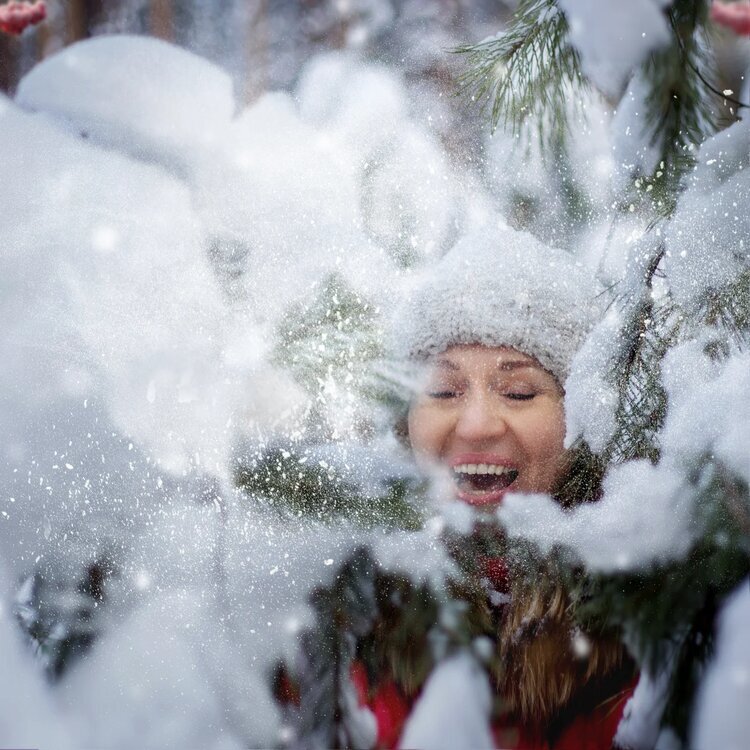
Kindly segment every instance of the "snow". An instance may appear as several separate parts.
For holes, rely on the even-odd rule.
[[[43,112],[99,144],[180,167],[198,151],[208,148],[219,140],[234,114],[235,106],[231,80],[224,71],[191,53],[157,39],[124,35],[94,37],[68,47],[37,65],[20,83],[15,101],[27,110]]]
[[[40,567],[52,584],[75,588],[86,566],[102,556],[112,560],[116,574],[105,583],[106,601],[96,613],[97,645],[70,670],[58,688],[76,732],[91,747],[269,746],[278,742],[279,718],[269,692],[268,674],[279,658],[293,659],[297,633],[311,621],[306,599],[313,587],[327,584],[354,545],[368,541],[360,529],[284,524],[232,490],[230,456],[239,436],[262,442],[277,430],[294,436],[309,418],[310,397],[270,360],[277,326],[293,302],[312,298],[323,278],[336,271],[360,294],[386,294],[399,269],[363,230],[370,200],[391,190],[390,183],[363,193],[364,165],[351,142],[328,125],[305,122],[289,94],[269,94],[236,116],[227,77],[208,63],[155,40],[108,37],[77,44],[36,68],[21,85],[16,103],[0,99],[0,133],[5,146],[0,181],[4,327],[0,336],[2,371],[2,536],[13,579]],[[383,565],[426,577],[439,576],[446,560],[432,533],[417,540],[377,536],[369,541]],[[402,170],[413,157],[447,165],[434,141],[414,123]],[[428,203],[423,226],[443,217],[444,205]],[[383,458],[361,477],[375,487]],[[411,205],[419,211],[419,182],[413,182]],[[46,737],[44,726],[35,736],[18,734],[36,745]],[[395,92],[404,100],[403,83],[395,80]]]
[[[222,638],[204,600],[198,594],[174,590],[136,611],[84,661],[77,664],[61,687],[61,697],[70,718],[78,726],[83,746],[123,750],[134,747],[149,749],[200,747],[212,750],[235,750],[246,746],[234,725],[239,721],[250,727],[255,744],[270,746],[275,739],[273,716],[277,709],[256,675],[247,675],[245,680],[227,679],[231,666],[226,645],[223,659],[216,658],[217,642]],[[235,697],[236,714],[242,701],[245,707],[237,717],[229,711],[223,693],[228,689],[238,690],[243,695]]]
[[[181,469],[197,451],[209,465],[222,445],[221,403],[227,399],[217,375],[220,363],[217,335],[223,303],[201,246],[201,237],[190,207],[190,197],[184,186],[162,171],[92,147],[47,126],[40,118],[8,108],[2,120],[5,140],[17,146],[3,164],[5,179],[1,196],[11,208],[2,229],[9,241],[6,262],[15,261],[6,278],[8,308],[35,301],[45,312],[19,321],[20,331],[4,334],[8,347],[39,338],[45,343],[41,372],[46,372],[82,404],[96,383],[113,396],[111,414],[120,429],[151,448],[170,468]],[[49,269],[40,286],[32,283],[40,267]],[[33,139],[35,156],[29,159],[23,141]],[[137,308],[132,305],[135,288],[141,293]],[[29,367],[28,359],[16,364],[20,372]],[[55,354],[59,352],[62,368],[55,370]],[[43,329],[35,336],[28,328],[35,325]],[[13,385],[22,381],[20,373],[10,378]]]
[[[670,406],[661,439],[664,452],[682,462],[685,467],[694,466],[704,456],[711,455],[738,476],[750,483],[750,410],[748,399],[750,395],[750,356],[746,353],[735,353],[721,363],[713,362],[703,352],[700,341],[686,343],[672,351],[665,360],[663,377],[669,398]]]
[[[595,453],[601,453],[613,436],[616,428],[615,413],[619,400],[617,391],[608,378],[611,372],[622,323],[621,315],[616,307],[612,307],[592,331],[574,357],[570,374],[565,382],[566,448],[569,448],[582,438]]]
[[[3,436],[2,484],[7,497],[2,534],[14,572],[19,574],[62,539],[70,524],[87,514],[92,522],[133,517],[128,499],[142,498],[145,507],[154,506],[166,492],[158,486],[163,471],[181,471],[202,454],[205,467],[211,467],[228,444],[224,434],[224,385],[216,373],[218,352],[205,314],[220,307],[219,292],[211,280],[190,217],[185,189],[161,171],[87,145],[7,103],[0,114],[0,125],[6,145],[0,195],[7,210],[0,218],[0,232],[4,238],[2,306],[6,323],[1,334],[3,407],[0,425]],[[177,212],[168,223],[158,207]],[[104,234],[113,244],[102,245]]]
[[[681,198],[665,236],[666,250],[665,266],[675,298],[689,314],[693,313],[712,291],[719,290],[737,279],[738,275],[750,267],[750,248],[747,243],[750,221],[744,208],[750,194],[750,122],[745,120],[735,124],[711,138],[699,149],[697,169],[690,175],[687,189]]]
[[[610,199],[610,184],[613,167],[610,128],[612,112],[595,92],[580,91],[567,103],[565,113],[571,123],[566,142],[567,155],[557,154],[554,146],[545,148],[533,136],[513,134],[500,127],[487,140],[480,164],[484,181],[493,197],[493,207],[508,218],[511,225],[532,226],[535,234],[548,244],[563,247],[578,255],[583,253],[586,242],[584,238],[593,227],[597,227]],[[565,196],[565,190],[574,191],[575,208],[571,210],[570,195]]]
[[[360,188],[363,228],[370,238],[403,264],[409,265],[443,253],[456,237],[456,222],[462,222],[467,209],[465,204],[475,191],[463,189],[460,178],[451,167],[442,148],[433,135],[416,120],[402,78],[384,66],[364,65],[351,55],[328,54],[320,56],[304,69],[297,90],[301,118],[312,125],[325,128],[332,138],[348,148],[350,165],[357,167],[356,176]]]
[[[642,73],[636,73],[631,80],[626,91],[618,103],[612,122],[612,141],[615,166],[611,187],[615,196],[622,195],[632,188],[632,177],[655,175],[659,161],[661,143],[654,136],[648,117],[648,98],[650,89],[648,80]]]
[[[480,749],[496,747],[490,731],[489,719],[491,704],[491,692],[486,673],[470,652],[461,652],[440,662],[431,674],[407,722],[398,745],[404,748],[428,747],[435,750],[451,750],[458,747],[468,747]]]
[[[511,161],[511,141],[498,137],[486,148],[426,83],[419,89],[392,65],[366,63],[350,50],[317,55],[304,64],[289,91],[268,92],[240,107],[224,70],[179,48],[145,37],[109,36],[83,41],[40,63],[21,83],[14,102],[0,95],[1,205],[0,435],[0,539],[6,557],[0,611],[0,647],[15,680],[3,695],[2,741],[42,747],[169,748],[200,746],[214,750],[277,745],[284,730],[267,676],[281,658],[293,661],[299,632],[312,623],[308,593],[333,581],[342,562],[359,545],[368,544],[380,566],[441,587],[453,568],[438,537],[447,528],[467,532],[477,520],[471,508],[447,501],[443,480],[433,482],[427,527],[417,534],[364,530],[352,524],[284,520],[232,486],[232,456],[239,443],[266,446],[277,436],[299,442],[307,430],[346,441],[309,454],[357,473],[362,487],[375,494],[392,473],[409,473],[392,445],[371,437],[376,419],[360,395],[325,372],[316,397],[272,358],[281,325],[292,306],[311,303],[332,273],[374,308],[388,314],[398,293],[469,230],[489,227],[498,204],[508,209],[520,190],[537,201],[537,227],[573,247],[586,268],[602,260],[602,276],[632,286],[645,257],[637,217],[607,229],[607,179],[614,162],[621,177],[657,166],[642,127],[644,82],[635,78],[613,121],[602,105],[585,104],[597,126],[575,131],[573,163],[564,175],[523,150]],[[720,365],[702,354],[701,341],[675,350],[664,365],[669,405],[660,466],[636,462],[611,470],[600,503],[565,512],[544,496],[508,497],[497,515],[512,534],[535,540],[544,550],[564,544],[592,571],[638,570],[682,557],[698,535],[685,470],[707,451],[750,482],[750,360],[738,351]],[[742,122],[708,142],[666,239],[669,282],[685,309],[747,267],[743,206],[750,139]],[[8,589],[36,569],[60,587],[76,587],[87,564],[102,557],[114,562],[102,605],[95,608],[96,646],[51,690],[23,651],[10,617]],[[617,93],[642,58],[664,40],[663,3],[641,0],[631,7],[566,0],[572,39],[600,88]],[[432,675],[405,730],[403,745],[490,747],[490,689],[476,654],[466,651],[442,663]],[[569,444],[581,436],[599,451],[613,434],[615,399],[606,379],[622,317],[612,311],[580,351],[566,386]],[[329,13],[323,21],[336,25],[347,10],[349,46],[363,48],[386,30],[400,5],[366,0]],[[741,597],[726,606],[714,670],[702,699],[711,708],[725,685],[748,608]],[[641,680],[622,737],[649,737],[650,686]],[[573,227],[556,198],[563,177],[578,186],[592,211]],[[404,13],[420,29],[445,9],[411,3]],[[433,66],[436,48],[421,37],[408,56]],[[702,738],[733,727],[716,728],[706,707],[694,732]],[[472,142],[474,164],[463,164],[456,133]],[[586,32],[605,12],[614,35]],[[604,258],[592,249],[609,232],[611,252]],[[602,65],[604,48],[617,52],[615,65]],[[620,135],[610,150],[610,124]]]
[[[626,4],[611,0],[560,0],[559,6],[568,21],[570,43],[579,51],[584,74],[608,97],[616,99],[622,92],[630,74],[648,55],[666,45],[670,39],[670,32],[663,8],[669,4],[668,0],[633,0]]]
[[[379,529],[365,534],[350,524],[328,526],[305,521],[297,524],[257,508],[244,496],[222,498],[226,514],[218,513],[213,504],[199,506],[177,503],[162,510],[139,536],[123,538],[135,548],[120,562],[116,579],[107,584],[103,628],[93,652],[74,666],[57,689],[64,714],[83,745],[121,750],[137,746],[149,748],[274,746],[283,730],[280,714],[270,694],[269,674],[281,659],[295,663],[298,634],[313,622],[308,600],[313,588],[331,585],[342,563],[361,544],[369,545],[380,567],[440,586],[448,566],[445,551],[432,532],[384,534]]]
[[[606,300],[610,307],[600,315],[597,323],[574,357],[565,386],[566,433],[566,447],[570,447],[581,437],[595,452],[601,454],[616,434],[619,393],[616,385],[619,374],[617,369],[630,343],[628,329],[629,321],[641,311],[644,301],[655,302],[657,307],[663,300],[663,286],[657,278],[651,290],[644,283],[647,269],[659,251],[660,233],[658,227],[645,234],[638,222],[616,220],[605,242],[605,248],[599,258],[599,277],[608,288],[597,301],[602,309]]]
[[[57,699],[36,669],[31,656],[23,643],[12,612],[7,603],[10,598],[10,587],[12,580],[4,564],[0,560],[0,590],[3,604],[0,610],[0,655],[6,675],[12,675],[12,679],[5,680],[0,691],[0,736],[5,747],[36,747],[42,750],[69,750],[79,746],[76,741],[78,737],[72,728]]]
[[[681,471],[663,464],[656,467],[644,460],[631,462],[611,468],[605,479],[602,499],[595,503],[582,505],[570,510],[564,510],[547,495],[508,495],[496,513],[509,535],[534,541],[544,553],[560,546],[567,548],[592,572],[612,573],[648,569],[654,565],[684,558],[700,532],[693,519],[693,496]]]
[[[365,261],[377,261],[378,250],[369,244],[360,227],[356,176],[350,152],[329,135],[300,121],[292,96],[275,91],[263,96],[234,120],[225,132],[225,149],[197,168],[195,200],[200,216],[219,253],[235,247],[242,248],[241,270],[245,272],[237,290],[246,303],[254,321],[265,324],[276,321],[291,302],[307,293],[315,281],[334,269],[354,283],[367,284],[360,271]]]
[[[750,703],[750,642],[748,636],[748,623],[750,619],[750,588],[746,578],[724,602],[719,615],[715,651],[699,690],[690,739],[690,746],[695,748],[720,747],[726,750],[741,750],[746,747],[750,724],[747,707]]]
[[[6,146],[2,169],[3,307],[8,324],[0,337],[3,367],[4,486],[10,499],[4,530],[20,573],[52,549],[83,515],[115,528],[171,502],[173,478],[192,473],[227,479],[227,458],[238,433],[260,434],[269,429],[297,432],[310,410],[310,396],[269,360],[276,324],[291,302],[310,294],[316,282],[335,270],[362,292],[386,296],[397,269],[362,229],[367,206],[362,189],[362,167],[349,143],[327,125],[314,126],[301,120],[296,102],[287,94],[269,94],[231,121],[234,106],[226,78],[217,68],[171,46],[144,38],[108,37],[77,44],[39,66],[22,82],[17,101],[38,113],[27,113],[5,98],[0,103],[0,125]],[[442,203],[424,218],[425,226],[444,214]],[[367,100],[351,96],[351,117]],[[405,101],[402,82],[392,80],[396,98]],[[141,56],[150,66],[147,75],[133,59]],[[130,67],[127,87],[123,82],[123,57]],[[172,170],[177,153],[185,170]],[[222,138],[207,140],[207,134],[220,131]],[[389,184],[368,196],[390,191]]]
[[[665,705],[671,674],[667,671],[654,676],[644,669],[640,673],[636,687],[623,712],[623,716],[614,739],[615,746],[639,750],[650,750],[659,746],[660,724]]]

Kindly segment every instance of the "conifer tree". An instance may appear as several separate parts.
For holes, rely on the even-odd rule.
[[[727,597],[750,572],[750,501],[747,466],[717,445],[719,436],[705,433],[704,420],[724,420],[721,429],[741,431],[748,423],[741,411],[716,414],[715,403],[692,403],[696,422],[680,421],[687,393],[696,398],[701,380],[696,368],[707,367],[703,382],[729,401],[747,401],[747,381],[726,374],[746,363],[750,316],[750,272],[745,251],[748,223],[742,213],[748,146],[746,123],[741,121],[748,94],[721,87],[722,74],[713,55],[718,33],[714,20],[743,33],[741,4],[717,4],[712,10],[706,0],[676,0],[659,11],[666,34],[658,47],[634,52],[622,72],[626,86],[591,69],[599,44],[590,36],[601,35],[615,49],[624,29],[601,23],[615,7],[608,2],[584,35],[580,34],[580,4],[572,0],[522,0],[508,29],[495,38],[462,49],[468,65],[463,81],[469,95],[489,108],[491,126],[531,132],[545,143],[564,143],[570,124],[570,102],[583,90],[602,89],[615,107],[627,107],[627,99],[637,99],[641,131],[632,133],[640,160],[631,164],[627,178],[613,193],[613,225],[623,213],[640,216],[644,233],[633,249],[610,246],[607,253],[629,253],[626,275],[606,289],[609,313],[585,346],[568,386],[584,400],[606,404],[581,416],[582,401],[569,403],[569,435],[584,437],[610,470],[632,461],[637,466],[676,467],[681,472],[693,539],[684,552],[667,555],[663,562],[624,563],[620,571],[591,568],[588,575],[575,577],[581,548],[558,557],[577,599],[579,622],[587,627],[617,627],[637,660],[643,676],[661,687],[651,699],[664,707],[652,732],[670,731],[688,748],[699,687],[714,650],[718,616]],[[651,33],[659,30],[648,24],[654,8],[638,2],[626,11],[635,30]],[[634,746],[648,747],[648,737],[624,734]],[[639,513],[638,487],[633,487],[629,513]],[[599,384],[590,373],[593,366],[606,367]],[[557,540],[565,550],[565,534]]]
[[[411,680],[462,648],[496,635],[497,624],[485,604],[491,584],[475,570],[478,560],[504,558],[523,574],[519,587],[552,578],[565,581],[579,633],[613,633],[625,643],[640,672],[640,697],[628,710],[617,739],[623,747],[650,748],[668,734],[675,747],[691,748],[708,668],[715,658],[721,613],[750,572],[750,455],[745,447],[750,423],[744,404],[750,399],[750,378],[743,374],[750,363],[750,263],[745,249],[750,223],[744,215],[750,140],[742,115],[748,94],[728,87],[716,60],[717,22],[746,34],[734,5],[712,7],[704,0],[677,0],[667,3],[602,4],[593,19],[582,18],[578,0],[521,0],[507,28],[495,37],[460,49],[466,70],[461,83],[468,102],[483,104],[488,127],[539,140],[547,157],[564,158],[577,103],[599,94],[614,110],[632,111],[630,159],[620,164],[609,210],[612,227],[625,220],[639,222],[639,238],[626,247],[614,241],[601,255],[627,254],[624,275],[614,280],[602,271],[606,314],[579,354],[568,384],[568,436],[577,446],[584,473],[598,477],[606,471],[600,502],[589,505],[590,496],[557,498],[566,511],[540,505],[540,511],[563,514],[553,532],[543,513],[532,529],[514,521],[513,508],[501,509],[495,519],[482,519],[469,534],[446,530],[442,539],[459,572],[447,573],[444,587],[429,592],[434,604],[408,619],[369,610],[381,642],[398,643],[407,631],[424,634],[450,610],[451,628],[443,629],[440,649],[426,638],[420,669],[391,669],[391,676],[408,694]],[[611,556],[597,559],[580,530],[589,517],[601,532],[598,549],[612,548]],[[481,659],[495,680],[504,668],[498,653]],[[645,525],[663,522],[650,547],[639,538]],[[371,565],[367,572],[377,589],[389,572]],[[302,703],[303,727],[315,718],[305,709],[320,702]],[[663,514],[647,507],[651,487]],[[731,676],[719,676],[732,691]]]

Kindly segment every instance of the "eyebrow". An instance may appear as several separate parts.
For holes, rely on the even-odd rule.
[[[527,368],[540,369],[537,363],[525,360],[513,360],[500,363],[499,368],[502,371],[510,371]]]
[[[453,371],[459,371],[460,367],[455,363],[448,359],[442,358],[436,359],[436,366],[441,369],[445,369]]]
[[[540,369],[539,365],[532,361],[516,359],[514,360],[507,360],[499,363],[498,369],[506,372],[525,368]],[[436,364],[439,368],[454,371],[461,371],[460,366],[446,358],[438,358]]]

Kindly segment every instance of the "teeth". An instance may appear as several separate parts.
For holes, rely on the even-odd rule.
[[[477,474],[502,475],[514,471],[514,469],[506,466],[491,464],[462,464],[454,467],[454,472],[472,475]]]

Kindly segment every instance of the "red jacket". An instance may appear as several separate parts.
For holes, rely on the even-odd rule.
[[[610,750],[618,726],[625,706],[634,689],[634,683],[620,693],[597,706],[592,712],[578,716],[565,728],[551,746],[546,740],[539,740],[519,726],[492,726],[497,748],[505,750]],[[389,750],[396,748],[413,703],[402,694],[393,682],[384,683],[368,700],[369,688],[366,670],[362,664],[356,662],[351,669],[351,677],[358,694],[360,705],[367,705],[375,716],[378,730],[377,747]]]

